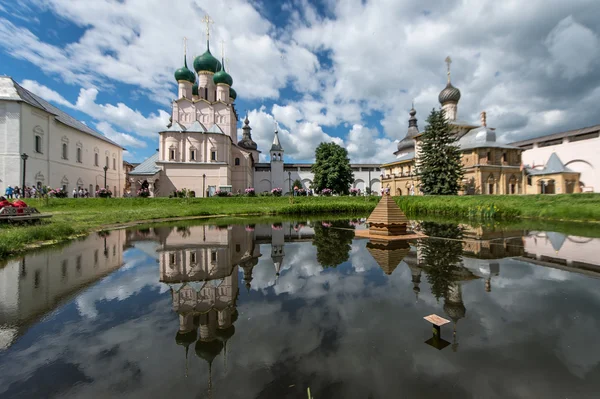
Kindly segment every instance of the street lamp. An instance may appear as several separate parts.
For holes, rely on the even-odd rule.
[[[288,175],[289,189],[290,196],[292,195],[291,184],[291,171],[288,171]]]
[[[105,165],[103,168],[104,172],[104,187],[106,190],[107,184],[107,174],[108,166]]]
[[[205,186],[206,174],[203,174],[203,195],[201,196],[206,197],[206,191]]]
[[[21,190],[24,190],[25,186],[26,167],[26,162],[28,158],[28,156],[26,153],[22,153],[21,156],[22,161],[23,159],[23,166],[22,185]],[[23,195],[24,197],[24,191],[22,191]]]

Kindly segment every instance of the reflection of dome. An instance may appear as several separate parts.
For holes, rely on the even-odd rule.
[[[197,356],[201,358],[210,363],[220,354],[223,348],[223,343],[216,339],[209,341],[197,341],[195,347],[195,351]]]
[[[460,90],[452,85],[449,81],[445,88],[439,93],[438,100],[442,105],[448,102],[457,102],[460,100],[461,96]]]
[[[193,331],[184,332],[178,331],[175,339],[177,344],[177,345],[188,346],[197,340],[197,330],[191,330]]]
[[[231,323],[235,323],[237,320],[239,316],[239,314],[236,307],[236,309],[233,310],[231,317]]]
[[[218,339],[223,342],[225,342],[231,338],[235,333],[235,326],[232,325],[227,328],[223,329],[217,329],[216,333],[217,339]]]

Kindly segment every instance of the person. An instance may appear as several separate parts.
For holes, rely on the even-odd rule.
[[[78,193],[76,188],[74,188],[72,192],[73,198],[77,198]]]
[[[37,191],[35,186],[32,186],[30,191],[30,195],[33,199],[34,198],[36,197],[36,193]]]
[[[12,198],[13,196],[13,189],[10,185],[6,188],[5,193],[6,198]]]
[[[15,186],[13,190],[14,198],[19,199],[20,197],[20,190],[18,186]]]
[[[0,209],[1,209],[5,207],[10,207],[14,206],[3,196],[0,196]]]
[[[84,192],[82,188],[80,186],[78,193],[78,197],[80,198],[84,198]]]

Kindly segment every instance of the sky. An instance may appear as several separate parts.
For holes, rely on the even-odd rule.
[[[452,56],[451,81],[463,94],[458,106],[458,119],[478,123],[480,112],[486,111],[488,126],[495,127],[499,141],[510,142],[600,123],[596,107],[600,100],[600,8],[596,0],[508,0],[504,1],[480,0],[415,1],[403,0],[283,0],[181,0],[170,2],[159,0],[0,0],[0,75],[12,76],[16,81],[126,148],[125,160],[139,163],[158,148],[158,132],[165,129],[177,90],[173,72],[183,64],[183,38],[188,37],[188,65],[206,49],[206,27],[202,20],[207,13],[214,22],[211,27],[211,51],[219,56],[222,41],[237,95],[236,109],[242,119],[247,111],[254,138],[265,161],[277,120],[286,161],[312,161],[317,144],[333,141],[347,148],[352,163],[392,161],[396,143],[406,135],[410,107],[414,100],[420,130],[425,128],[428,113],[440,106],[436,98],[446,83],[446,56]]]

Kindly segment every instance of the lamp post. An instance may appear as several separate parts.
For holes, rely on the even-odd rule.
[[[206,182],[206,174],[203,174],[203,195],[201,196],[206,197],[205,180]]]
[[[107,184],[107,174],[108,166],[104,166],[103,168],[104,172],[104,187],[106,190]]]
[[[23,159],[23,168],[22,181],[22,185],[21,189],[24,197],[24,191],[25,185],[26,167],[26,162],[28,158],[28,156],[26,153],[22,153],[21,156],[22,161]]]
[[[292,195],[291,184],[291,171],[288,171],[288,177],[289,189],[290,195]]]

